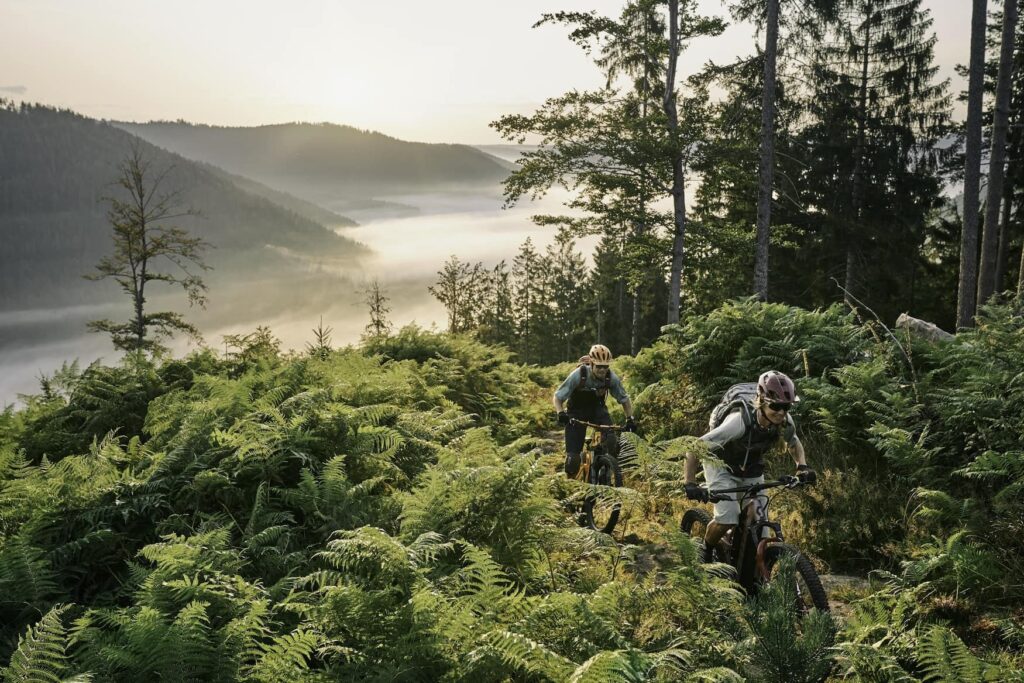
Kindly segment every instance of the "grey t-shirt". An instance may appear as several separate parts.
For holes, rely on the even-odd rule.
[[[563,382],[555,392],[555,398],[564,403],[581,384],[581,368],[577,367]],[[630,400],[624,388],[620,378],[609,368],[610,378],[608,385],[609,392],[619,404],[623,404]],[[588,369],[586,379],[585,389],[599,389],[606,387],[606,379],[597,380],[592,370]]]

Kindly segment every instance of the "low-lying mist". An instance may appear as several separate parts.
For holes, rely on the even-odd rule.
[[[257,278],[226,280],[211,273],[208,308],[189,310],[183,296],[169,290],[149,299],[150,310],[179,310],[200,329],[208,346],[223,351],[223,335],[249,332],[262,324],[270,327],[285,349],[302,349],[312,338],[312,329],[320,323],[333,329],[332,341],[335,346],[357,343],[369,319],[362,290],[376,277],[389,297],[390,319],[396,329],[408,323],[445,328],[446,310],[426,290],[450,255],[491,266],[503,259],[510,265],[521,243],[529,237],[540,248],[554,240],[553,230],[534,225],[529,219],[533,213],[558,211],[558,197],[502,210],[500,194],[496,188],[490,191],[464,191],[384,197],[373,212],[371,202],[358,227],[338,228],[338,232],[371,247],[372,253],[351,264],[331,266],[317,264],[276,276],[263,270]],[[119,304],[78,306],[56,309],[0,313],[0,405],[15,402],[18,394],[38,392],[38,377],[60,368],[63,362],[78,359],[83,366],[99,358],[110,364],[119,357],[105,336],[86,332],[86,322],[99,318],[126,319],[129,313],[128,299]],[[185,354],[194,344],[179,338],[170,345],[174,354]],[[415,207],[416,214],[394,217],[393,206]],[[81,287],[98,286],[83,280]],[[580,245],[587,254],[591,244]]]

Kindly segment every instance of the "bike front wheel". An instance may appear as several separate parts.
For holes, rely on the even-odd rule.
[[[823,611],[830,611],[827,595],[817,572],[810,560],[795,547],[784,543],[771,543],[766,547],[764,560],[768,575],[766,581],[770,582],[778,579],[780,562],[784,558],[792,558],[794,566],[795,592],[795,609],[801,614],[806,613],[814,608]]]
[[[681,532],[693,539],[698,547],[698,561],[702,561],[705,551],[705,543],[704,539],[708,526],[712,520],[712,515],[704,509],[698,508],[689,508],[682,517],[680,527]],[[712,551],[711,562],[729,562],[728,558],[723,549],[724,545],[724,540]]]
[[[621,510],[621,503],[605,491],[601,494],[588,494],[584,502],[583,510],[588,526],[593,529],[601,532],[610,534],[618,522]],[[596,457],[590,471],[590,483],[607,487],[621,487],[623,480],[621,468],[617,460],[605,454],[601,454]]]

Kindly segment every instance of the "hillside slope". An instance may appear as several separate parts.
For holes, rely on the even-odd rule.
[[[178,225],[214,245],[207,258],[215,279],[245,279],[259,272],[281,274],[294,262],[346,263],[368,252],[365,247],[336,233],[309,217],[312,207],[301,215],[266,199],[274,192],[240,187],[226,174],[195,163],[147,143],[121,129],[72,113],[42,106],[0,106],[0,229],[5,245],[0,254],[0,311],[95,301],[117,296],[113,288],[86,284],[81,279],[112,246],[103,197],[113,193],[118,166],[132,144],[138,144],[155,171],[171,167],[162,187],[181,192],[181,204],[199,210],[201,217],[182,219]]]
[[[944,345],[912,341],[916,380],[897,346],[840,308],[812,312],[775,304],[738,302],[672,327],[652,349],[614,362],[636,400],[642,434],[625,436],[637,454],[626,461],[626,488],[595,492],[622,500],[624,514],[612,537],[575,526],[573,509],[593,490],[561,474],[561,444],[552,438],[551,390],[573,365],[546,368],[516,364],[508,351],[468,338],[407,328],[352,348],[283,355],[264,337],[223,356],[210,350],[153,364],[145,359],[61,373],[22,409],[0,413],[0,594],[0,634],[0,675],[15,680],[54,680],[37,669],[116,682],[155,680],[295,682],[360,681],[756,681],[766,683],[841,681],[1021,681],[1024,646],[1020,530],[1023,317],[1006,308]],[[797,415],[819,482],[772,496],[771,515],[814,562],[890,570],[844,588],[845,620],[815,610],[798,614],[786,568],[749,600],[737,589],[727,566],[698,562],[698,544],[677,532],[684,500],[681,461],[721,388],[768,365],[792,372],[805,399]],[[792,461],[772,458],[768,476],[792,472]]]
[[[399,140],[382,134],[334,124],[293,123],[252,127],[220,127],[178,122],[127,123],[114,122],[118,126],[155,144],[189,158],[207,162],[314,201],[341,197],[354,198],[432,191],[462,186],[497,185],[507,174],[510,164],[467,145],[418,143]]]

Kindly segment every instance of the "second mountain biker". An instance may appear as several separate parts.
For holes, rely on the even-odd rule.
[[[580,364],[563,382],[553,395],[553,404],[558,416],[559,423],[565,426],[565,442],[566,448],[565,473],[571,478],[575,477],[580,467],[582,450],[586,434],[586,426],[571,423],[571,418],[599,424],[612,424],[605,400],[609,392],[621,404],[626,417],[626,430],[631,431],[636,428],[632,413],[632,405],[619,377],[610,369],[612,354],[606,346],[595,343]]]

